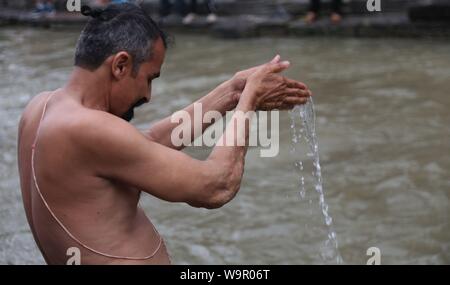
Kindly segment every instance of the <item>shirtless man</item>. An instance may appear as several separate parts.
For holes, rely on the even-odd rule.
[[[207,160],[196,160],[183,153],[171,143],[171,131],[177,126],[167,118],[157,123],[143,134],[127,122],[133,118],[133,108],[150,100],[152,80],[159,78],[166,51],[165,35],[140,8],[131,4],[110,5],[104,10],[83,11],[92,17],[83,31],[77,45],[74,69],[66,85],[55,91],[43,93],[33,98],[24,111],[19,127],[18,156],[21,186],[26,215],[35,240],[48,264],[66,264],[68,249],[74,247],[79,249],[82,264],[169,264],[170,260],[163,241],[143,211],[137,205],[143,191],[165,201],[187,203],[193,207],[218,208],[232,200],[240,188],[247,146],[216,146]],[[282,62],[278,56],[269,63],[239,72],[198,101],[203,104],[203,111],[216,110],[222,113],[235,109],[245,112],[254,110],[289,109],[296,105],[305,103],[311,93],[303,83],[283,77],[279,73],[289,67],[289,62]],[[248,139],[249,131],[248,126],[241,129],[227,127],[224,136],[234,131]],[[193,105],[184,108],[193,117]],[[231,122],[243,119],[235,114]]]

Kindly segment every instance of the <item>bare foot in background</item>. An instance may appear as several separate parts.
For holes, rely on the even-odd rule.
[[[193,22],[197,17],[198,16],[194,13],[190,13],[184,17],[182,21],[184,25],[188,25],[193,23]]]
[[[332,13],[330,18],[332,23],[335,24],[339,24],[342,20],[342,16],[340,14],[336,13]]]
[[[308,12],[305,18],[305,22],[308,24],[311,24],[317,20],[317,14],[313,12]]]
[[[217,22],[218,18],[216,14],[212,13],[211,13],[207,16],[206,21],[207,19],[207,23],[212,24]]]

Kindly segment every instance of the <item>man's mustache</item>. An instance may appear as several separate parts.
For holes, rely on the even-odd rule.
[[[127,121],[130,122],[134,117],[134,109],[148,102],[146,98],[143,98],[138,101],[126,112],[122,115],[122,118]]]

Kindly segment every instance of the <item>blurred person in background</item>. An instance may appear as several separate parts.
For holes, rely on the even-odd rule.
[[[189,11],[189,12],[186,16],[183,21],[184,24],[189,24],[197,17],[198,13],[198,9],[197,0],[190,0]],[[207,9],[207,22],[210,23],[215,23],[217,20],[217,16],[213,11],[213,6],[214,4],[212,0],[205,0],[204,3]]]
[[[51,14],[51,15],[55,13],[54,1],[52,0],[37,0],[36,3],[34,12],[40,14]]]
[[[183,24],[190,24],[194,21],[198,14],[198,4],[196,0],[190,0],[188,5],[184,0],[175,0],[172,4],[170,0],[160,0],[160,17],[164,18],[170,15],[173,11],[179,16],[183,17]],[[206,7],[208,16],[207,17],[207,23],[213,23],[217,21],[217,15],[213,11],[213,0],[205,0],[204,4]]]
[[[133,1],[125,0],[95,0],[93,1],[94,6],[107,6],[107,5],[112,3],[113,4],[118,4],[131,2]]]
[[[309,10],[306,16],[305,21],[306,23],[310,24],[316,21],[319,15],[321,8],[321,0],[310,0],[310,3]],[[332,0],[331,3],[331,17],[330,15],[331,22],[336,24],[340,22],[342,19],[341,7],[342,5],[342,0]]]

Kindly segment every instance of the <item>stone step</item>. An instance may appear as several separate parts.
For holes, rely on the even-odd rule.
[[[342,23],[335,25],[331,24],[328,17],[322,17],[315,24],[307,25],[298,17],[275,17],[265,14],[243,14],[221,15],[218,22],[212,25],[208,23],[204,17],[197,17],[193,23],[188,25],[183,25],[180,17],[172,16],[162,21],[163,28],[179,30],[183,32],[195,32],[205,34],[210,34],[226,38],[237,38],[259,36],[269,36],[280,35],[284,36],[327,35],[363,37],[379,37],[383,36],[414,37],[443,37],[450,38],[450,3],[431,0],[428,5],[420,6],[412,6],[407,10],[403,10],[399,12],[389,12],[366,14],[351,14],[344,17]],[[88,19],[78,13],[59,12],[49,17],[37,15],[25,10],[2,8],[0,12],[0,24],[27,24],[35,26],[72,25],[83,25]],[[154,7],[147,5],[156,5],[157,2],[147,2],[146,7],[150,12],[155,13]],[[246,2],[251,0],[242,0]]]
[[[285,17],[289,16],[296,17],[302,15],[307,11],[309,4],[309,0],[214,0],[216,13],[223,16],[242,15],[257,15]],[[412,7],[427,7],[431,6],[435,7],[445,7],[450,5],[450,0],[380,0],[383,13],[398,12],[406,12]],[[343,0],[343,12],[348,15],[373,14],[367,10],[367,0]],[[26,0],[0,0],[0,7],[12,9],[29,10],[33,9],[34,5],[34,1]],[[147,11],[153,14],[157,14],[159,4],[159,0],[138,0],[143,3]],[[59,11],[64,11],[66,6],[67,0],[55,0],[55,5]],[[329,10],[331,0],[322,0],[323,4],[323,11]],[[82,0],[82,3],[87,4],[93,1],[89,0]],[[199,5],[201,12],[205,12],[205,7]],[[434,10],[439,14],[443,14],[438,8]],[[201,3],[203,0],[197,0]]]
[[[309,0],[215,0],[215,10],[217,14],[225,16],[236,15],[244,15],[248,14],[253,15],[277,15],[289,14],[294,17],[302,15],[308,10],[309,4]],[[450,1],[446,0],[381,0],[382,12],[406,12],[410,7],[414,6],[427,5],[444,1],[449,3]],[[372,13],[367,10],[367,0],[343,0],[343,13],[350,15],[367,14]],[[153,12],[158,11],[158,0],[148,0],[143,2],[145,6],[148,10]],[[331,0],[322,0],[323,4],[322,6],[324,11],[329,11]]]
[[[292,36],[296,37],[313,36],[364,37],[411,37],[450,38],[450,22],[428,22],[424,21],[412,22],[405,13],[386,13],[372,16],[360,15],[353,15],[345,17],[339,25],[332,25],[328,18],[324,17],[312,25],[305,24],[303,20],[291,20],[252,15],[244,15],[220,17],[218,22],[213,25],[208,24],[204,17],[199,17],[191,25],[182,25],[180,19],[171,22],[164,23],[164,28],[172,33],[175,29],[184,33],[189,32],[215,36],[223,38],[242,38],[264,36]],[[25,24],[34,26],[48,27],[62,25],[72,25],[81,26],[87,21],[86,17],[77,14],[60,12],[51,17],[36,17],[33,13],[14,10],[2,10],[0,12],[0,23],[9,24]]]

